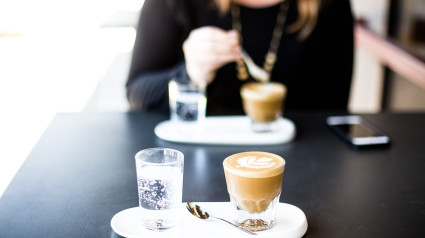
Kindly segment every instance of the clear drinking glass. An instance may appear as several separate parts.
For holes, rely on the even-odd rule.
[[[171,120],[178,122],[189,123],[197,123],[201,122],[205,119],[206,109],[206,99],[205,90],[199,88],[195,83],[191,82],[178,82],[172,79],[169,84],[169,98],[170,108]]]
[[[147,229],[154,230],[164,230],[175,226],[180,222],[181,216],[182,191],[183,183],[184,154],[179,151],[173,149],[163,148],[150,148],[138,152],[135,156],[138,186],[139,206],[142,211],[142,220],[143,224]]]
[[[276,221],[276,212],[279,201],[285,164],[285,160],[281,157],[275,154],[264,152],[252,151],[234,154],[226,158],[223,163],[227,187],[230,197],[234,218],[234,222],[245,229],[252,231],[259,231],[271,229]]]
[[[241,95],[244,112],[251,118],[252,124],[252,130],[256,132],[268,132],[277,130],[278,128],[277,120],[282,114],[283,107],[287,89],[285,85],[275,82],[270,82],[268,83],[250,83],[244,84],[241,88]]]

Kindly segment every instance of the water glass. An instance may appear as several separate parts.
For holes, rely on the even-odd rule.
[[[189,123],[192,124],[201,122],[205,119],[206,109],[206,99],[205,90],[199,88],[199,86],[192,82],[179,82],[172,79],[169,84],[169,102],[170,108],[171,120],[177,122]]]
[[[179,151],[167,148],[150,148],[138,152],[135,156],[138,186],[139,206],[143,215],[141,219],[144,226],[148,229],[158,231],[164,230],[175,226],[180,222],[181,216],[181,211],[183,179],[184,155]]]

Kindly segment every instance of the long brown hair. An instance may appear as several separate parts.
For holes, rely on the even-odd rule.
[[[298,8],[299,14],[298,20],[288,27],[288,32],[294,32],[299,31],[299,37],[302,39],[306,38],[312,31],[316,25],[319,12],[320,4],[320,0],[296,0]],[[216,5],[221,13],[226,13],[229,11],[232,0],[215,0]],[[285,1],[291,1],[287,0]]]

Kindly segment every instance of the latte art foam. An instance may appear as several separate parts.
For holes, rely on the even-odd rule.
[[[238,168],[243,167],[251,168],[255,168],[260,169],[269,168],[273,167],[276,163],[275,163],[273,158],[264,157],[250,156],[245,156],[247,157],[242,157],[236,160],[239,164],[240,165],[236,167]]]
[[[228,170],[232,170],[232,173],[247,177],[269,177],[283,172],[285,164],[285,161],[279,156],[271,153],[255,151],[249,152],[244,152],[232,155],[225,159],[223,163],[224,167]]]

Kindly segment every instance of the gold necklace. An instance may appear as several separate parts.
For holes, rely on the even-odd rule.
[[[289,0],[287,0],[279,5],[280,7],[273,33],[269,48],[264,61],[263,69],[271,75],[275,63],[277,59],[277,51],[279,47],[285,24],[289,7]],[[240,9],[239,5],[233,3],[231,4],[232,26],[234,30],[238,31],[240,38],[240,45],[242,46],[243,41],[242,36],[242,28],[240,14]],[[246,80],[249,76],[246,65],[242,59],[236,61],[237,76],[239,80]]]

